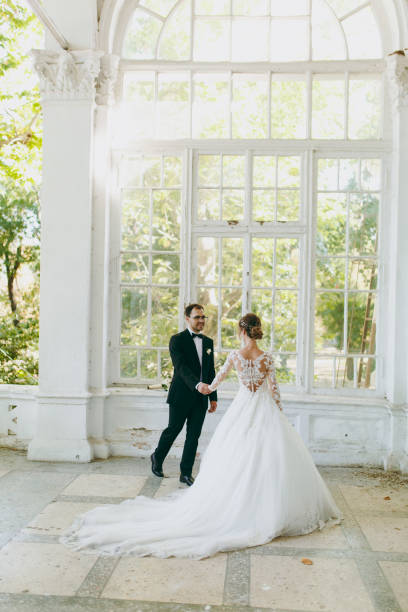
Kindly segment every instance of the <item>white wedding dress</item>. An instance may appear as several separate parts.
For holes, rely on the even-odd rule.
[[[308,533],[329,523],[339,523],[341,514],[301,438],[281,410],[281,405],[272,356],[264,352],[254,361],[246,361],[238,351],[232,351],[210,387],[212,391],[223,381],[232,367],[236,368],[240,383],[238,392],[219,424],[202,458],[199,474],[191,487],[158,499],[139,496],[117,505],[108,505],[96,508],[79,517],[61,541],[75,550],[92,551],[107,555],[135,554],[141,556],[205,558],[216,553],[265,543],[279,536],[291,536]]]

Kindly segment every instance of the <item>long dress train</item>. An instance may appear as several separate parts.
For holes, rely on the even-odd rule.
[[[98,507],[80,516],[60,540],[72,549],[109,555],[135,554],[141,556],[205,558],[216,553],[265,543],[279,536],[291,536],[309,533],[329,523],[339,523],[341,514],[301,438],[282,411],[272,356],[264,352],[254,361],[246,361],[238,351],[232,351],[209,388],[214,389],[223,381],[233,365],[237,371],[240,383],[238,392],[219,424],[202,458],[199,474],[191,487],[158,499],[139,496],[116,505]]]

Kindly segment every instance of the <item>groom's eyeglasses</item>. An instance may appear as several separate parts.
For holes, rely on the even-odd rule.
[[[190,317],[194,320],[206,320],[208,317],[204,315],[202,316],[198,316]]]

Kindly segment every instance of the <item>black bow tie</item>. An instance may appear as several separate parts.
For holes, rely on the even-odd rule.
[[[203,335],[199,333],[200,334],[193,333],[191,334],[192,338],[193,338],[197,337],[202,339],[203,337]]]

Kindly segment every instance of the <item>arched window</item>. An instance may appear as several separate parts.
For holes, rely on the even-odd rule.
[[[167,347],[169,336],[183,327],[182,306],[191,300],[204,303],[209,319],[206,332],[215,338],[219,366],[236,342],[236,323],[243,312],[256,311],[263,319],[265,331],[264,347],[274,351],[281,383],[302,391],[339,390],[349,394],[382,392],[376,375],[381,357],[381,339],[376,340],[376,327],[381,308],[377,278],[379,242],[377,238],[383,171],[387,151],[383,122],[383,49],[371,2],[352,0],[141,0],[127,15],[127,27],[122,29],[121,101],[116,110],[113,131],[115,165],[113,257],[120,262],[112,284],[113,323],[111,373],[112,382],[159,383],[171,370]]]

